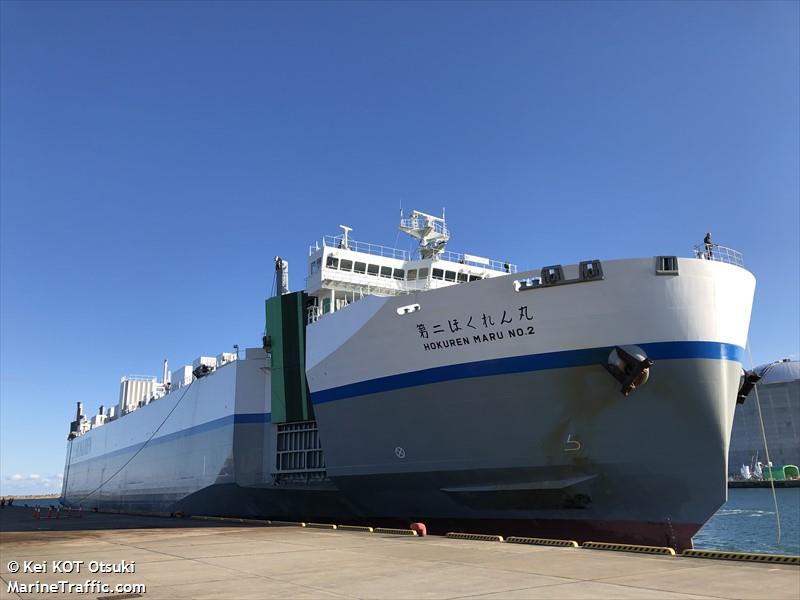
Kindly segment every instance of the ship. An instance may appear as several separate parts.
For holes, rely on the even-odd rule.
[[[659,255],[617,260],[595,259],[522,270],[510,262],[448,251],[450,232],[443,216],[414,211],[400,220],[400,230],[414,239],[414,251],[355,241],[348,226],[309,245],[305,290],[289,292],[288,263],[277,256],[274,295],[266,300],[261,345],[198,359],[172,372],[165,361],[162,377],[123,376],[118,403],[87,418],[80,403],[69,431],[61,502],[68,506],[93,509],[408,527],[422,521],[433,534],[454,531],[691,548],[691,538],[727,498],[727,460],[735,405],[752,385],[742,364],[756,282],[736,250],[707,242],[681,256]]]

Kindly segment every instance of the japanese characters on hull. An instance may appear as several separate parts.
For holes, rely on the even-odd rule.
[[[496,313],[483,313],[479,316],[469,315],[465,318],[453,318],[447,320],[447,330],[442,323],[417,323],[416,327],[419,337],[423,341],[422,348],[427,351],[432,351],[461,346],[491,342],[495,342],[535,334],[533,322],[534,316],[530,314],[528,305],[524,305],[515,310],[504,309],[501,316]],[[458,334],[455,338],[450,334]]]

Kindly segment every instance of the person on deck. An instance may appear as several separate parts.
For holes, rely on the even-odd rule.
[[[710,232],[707,232],[704,239],[704,243],[706,251],[706,258],[709,260],[713,260],[713,244]]]

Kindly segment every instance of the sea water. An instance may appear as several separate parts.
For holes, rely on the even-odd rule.
[[[13,505],[15,507],[30,507],[49,508],[51,507],[55,508],[60,506],[58,498],[49,497],[47,498],[14,498]]]
[[[775,505],[771,489],[753,488],[737,488],[729,490],[728,500],[693,538],[695,548],[728,551],[800,555],[800,488],[775,489],[780,520],[780,542],[777,538],[777,519]]]

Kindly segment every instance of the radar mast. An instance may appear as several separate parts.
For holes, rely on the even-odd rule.
[[[423,259],[438,257],[444,250],[449,237],[449,230],[447,229],[443,210],[442,217],[436,217],[413,209],[410,217],[406,218],[401,217],[399,229],[413,237],[419,241],[419,252]]]

